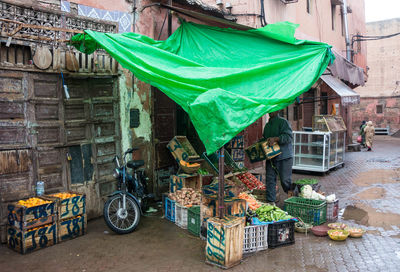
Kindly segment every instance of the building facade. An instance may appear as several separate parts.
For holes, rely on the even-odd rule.
[[[400,129],[400,56],[400,34],[391,38],[368,41],[365,42],[368,48],[368,81],[364,87],[359,87],[355,90],[360,94],[361,99],[360,104],[354,108],[352,113],[354,122],[353,129],[354,133],[358,133],[359,129],[359,124],[364,120],[373,122],[375,127],[382,128],[389,127],[391,133],[394,133]],[[367,36],[383,36],[400,32],[400,18],[394,19],[367,23]]]
[[[101,215],[103,203],[107,195],[115,189],[116,183],[112,177],[113,157],[133,146],[141,148],[132,157],[144,159],[147,174],[150,178],[150,189],[159,194],[168,188],[170,174],[174,173],[175,162],[165,145],[176,135],[186,135],[200,154],[204,149],[190,121],[182,109],[160,91],[138,80],[128,71],[122,68],[105,52],[101,50],[91,55],[81,54],[68,45],[69,37],[86,29],[116,33],[132,31],[160,40],[166,39],[178,26],[178,17],[199,23],[225,27],[260,27],[266,24],[285,20],[300,24],[296,36],[301,39],[308,39],[326,42],[332,45],[338,57],[344,59],[346,48],[343,18],[340,11],[343,2],[339,0],[323,0],[292,1],[276,0],[254,1],[233,0],[217,3],[213,0],[177,0],[170,3],[176,10],[172,16],[166,7],[149,0],[0,0],[0,43],[0,228],[3,242],[7,211],[7,203],[34,195],[36,181],[44,180],[46,193],[69,190],[83,192],[87,194],[87,210],[89,219]],[[319,80],[314,87],[300,98],[300,103],[290,106],[285,112],[295,130],[309,126],[313,114],[330,113],[331,104],[341,105],[341,98],[325,81]],[[364,0],[355,0],[347,4],[349,34],[364,33]],[[262,118],[242,132],[245,147],[262,138],[262,130],[267,118]],[[365,45],[352,48],[353,62],[365,69]],[[252,165],[246,160],[245,165],[250,168],[262,167],[261,163]],[[343,76],[350,86],[361,84]],[[348,106],[340,106],[340,114],[347,112]]]

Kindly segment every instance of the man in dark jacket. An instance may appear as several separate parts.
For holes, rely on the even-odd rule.
[[[278,111],[269,113],[270,119],[264,128],[263,137],[267,140],[269,145],[271,146],[275,143],[279,144],[281,151],[280,155],[270,160],[266,160],[266,178],[267,200],[269,202],[276,202],[276,183],[277,173],[278,177],[281,181],[282,189],[287,193],[292,190],[292,179],[293,151],[292,142],[293,138],[291,126],[287,120],[279,116]]]

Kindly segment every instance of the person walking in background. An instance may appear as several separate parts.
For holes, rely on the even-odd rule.
[[[368,149],[367,150],[367,151],[371,151],[372,146],[373,142],[374,134],[375,136],[375,131],[374,127],[372,123],[372,121],[368,121],[366,127],[364,128],[365,138],[365,142]]]
[[[360,130],[359,135],[361,135],[361,143],[362,147],[365,147],[365,134],[364,130],[366,126],[366,121],[364,120],[360,126]]]
[[[272,203],[276,202],[276,185],[277,175],[280,180],[283,189],[290,197],[293,193],[292,176],[293,152],[292,141],[293,139],[292,130],[289,122],[285,119],[279,116],[278,111],[269,113],[269,122],[264,126],[263,137],[268,141],[268,145],[271,146],[275,143],[279,144],[282,153],[273,159],[266,161],[266,187],[267,191],[266,193],[268,202]]]

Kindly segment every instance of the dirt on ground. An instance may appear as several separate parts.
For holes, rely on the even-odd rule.
[[[399,181],[400,179],[400,169],[373,169],[375,170],[371,170],[364,172],[360,173],[356,179],[354,181],[355,184],[359,186],[369,186],[375,184],[382,184],[395,183]]]
[[[386,190],[384,188],[378,187],[373,187],[375,188],[370,188],[363,191],[359,193],[355,196],[355,199],[365,200],[369,200],[380,199],[384,198],[386,194]]]
[[[343,215],[343,219],[348,220],[354,220],[356,223],[367,226],[380,227],[384,228],[386,230],[391,230],[393,226],[400,226],[400,214],[379,212],[374,208],[365,204],[357,203],[358,204],[347,206]]]

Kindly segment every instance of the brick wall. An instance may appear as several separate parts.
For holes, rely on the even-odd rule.
[[[359,127],[362,121],[364,120],[373,122],[375,127],[384,127],[389,126],[392,134],[400,129],[400,96],[395,96],[393,97],[362,97],[359,105],[353,106],[352,116],[353,120],[353,132],[355,133],[359,131]],[[382,113],[377,113],[377,106],[382,104]]]

